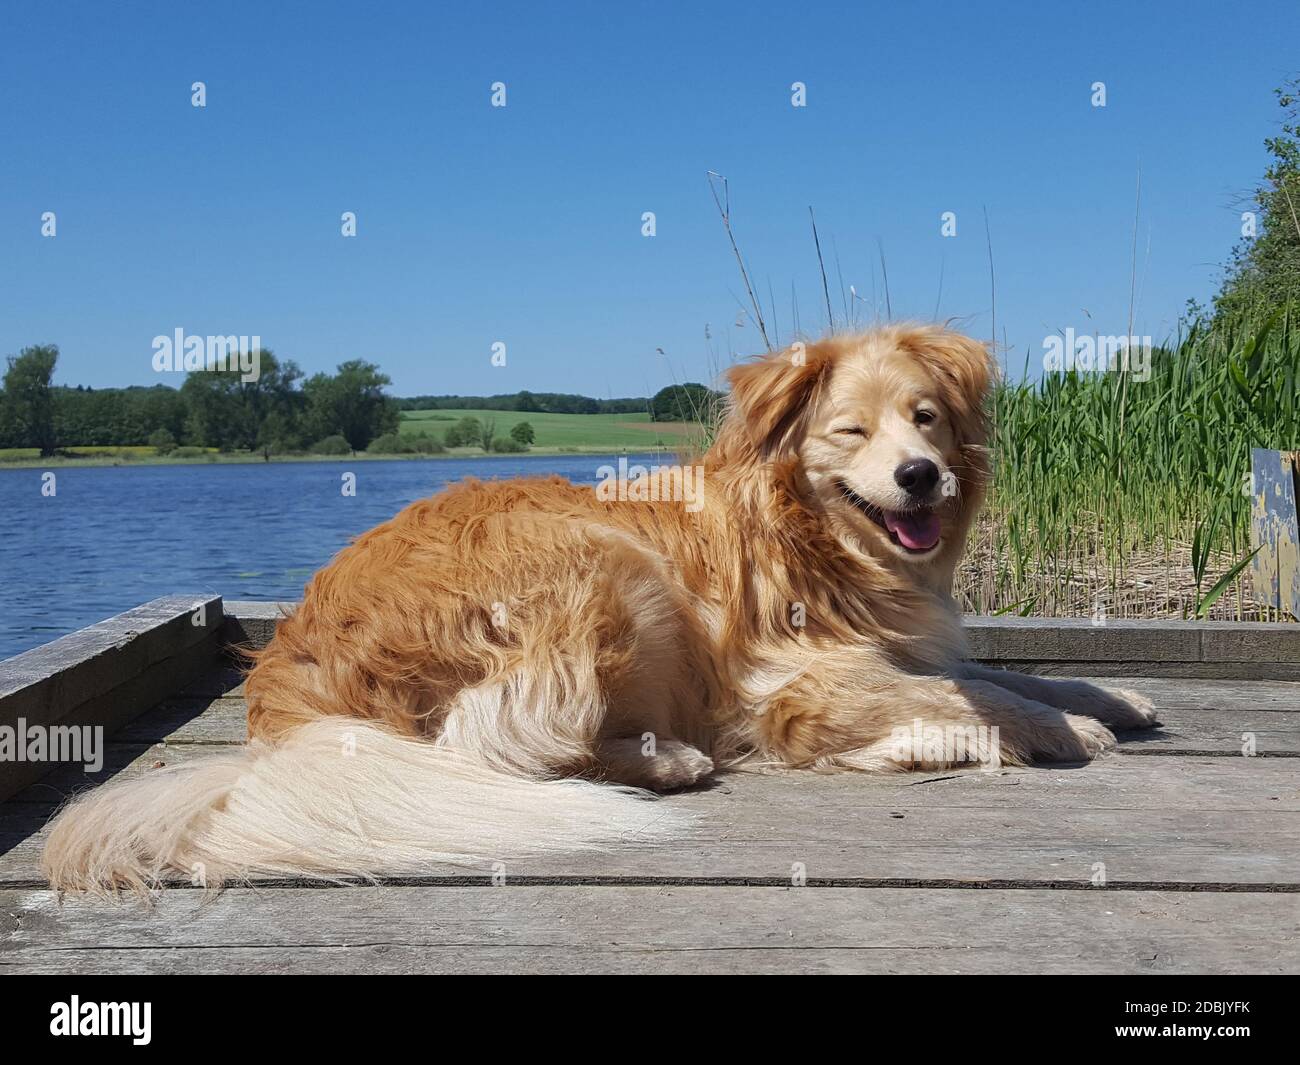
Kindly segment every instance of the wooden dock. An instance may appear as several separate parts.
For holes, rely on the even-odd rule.
[[[675,843],[652,846],[632,842],[610,853],[430,870],[427,876],[345,886],[267,880],[211,896],[182,884],[163,893],[155,908],[53,897],[38,873],[43,826],[67,794],[121,774],[136,775],[246,740],[246,712],[240,677],[224,655],[229,642],[264,642],[274,628],[274,607],[180,596],[156,602],[0,665],[0,723],[103,723],[112,730],[101,771],[88,775],[81,765],[0,765],[9,796],[0,807],[0,968],[7,973],[591,972],[1146,973],[1300,972],[1300,626],[971,619],[976,657],[1043,673],[1116,678],[1154,698],[1165,727],[1123,737],[1119,749],[1088,765],[889,776],[738,773],[663,801],[699,814],[699,827]]]

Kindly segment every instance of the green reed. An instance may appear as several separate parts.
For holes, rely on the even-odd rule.
[[[1266,617],[1266,612],[1252,603],[1247,589],[1250,509],[1250,448],[1300,448],[1300,332],[1292,312],[1278,311],[1266,319],[1196,325],[1168,346],[1152,350],[1148,380],[1130,370],[1049,372],[1019,384],[1000,383],[992,398],[994,484],[957,582],[957,594],[967,610],[1052,615]]]

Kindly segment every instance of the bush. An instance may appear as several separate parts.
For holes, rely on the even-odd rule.
[[[520,453],[527,452],[529,449],[524,443],[512,437],[498,437],[493,440],[491,450],[498,453]]]
[[[336,434],[324,438],[311,447],[311,451],[316,454],[333,456],[342,455],[348,455],[352,453],[352,449],[345,438],[340,435]]]
[[[159,428],[149,435],[146,443],[161,455],[165,455],[176,449],[176,440],[172,433],[166,428]]]
[[[446,430],[445,439],[447,447],[481,446],[483,435],[483,427],[477,419],[470,415],[461,419]]]
[[[721,395],[698,383],[687,383],[680,385],[671,385],[660,390],[650,401],[650,414],[653,421],[690,421],[709,422],[712,412],[722,400]]]
[[[525,446],[532,445],[535,441],[535,433],[531,424],[525,421],[516,424],[510,431],[510,438]]]
[[[434,436],[422,432],[406,438],[413,451],[419,454],[435,454],[442,453],[446,450],[441,441]]]
[[[408,454],[414,451],[413,446],[402,436],[398,433],[385,433],[372,441],[366,449],[368,454]]]

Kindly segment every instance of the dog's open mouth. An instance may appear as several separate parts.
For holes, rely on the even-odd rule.
[[[850,503],[887,532],[892,542],[909,552],[924,553],[934,549],[941,537],[941,522],[938,514],[930,508],[920,507],[906,511],[888,511],[864,499],[841,481],[837,485],[844,496]]]

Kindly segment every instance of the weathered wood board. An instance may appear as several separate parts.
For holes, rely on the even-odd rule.
[[[1109,677],[1200,678],[1231,678],[1245,680],[1300,680],[1300,626],[1284,623],[1110,619],[1098,624],[1089,619],[967,615],[963,619],[971,658],[995,665],[1046,675],[1088,675]],[[272,636],[278,619],[294,609],[295,603],[228,602],[224,633],[231,642],[254,648],[263,646]]]
[[[220,597],[200,595],[163,597],[0,663],[0,726],[17,736],[34,727],[44,731],[77,729],[79,742],[83,729],[99,729],[107,736],[157,702],[209,671],[221,652],[222,604]],[[0,761],[0,801],[46,773],[48,766],[41,761],[13,757]]]
[[[490,877],[495,861],[504,861],[509,875],[582,881],[620,877],[699,881],[784,882],[798,867],[816,879],[891,882],[1088,885],[1101,866],[1110,882],[1176,886],[1237,884],[1300,890],[1300,763],[1295,759],[1212,755],[1135,757],[1111,754],[1088,766],[967,771],[925,775],[738,773],[720,777],[709,787],[647,804],[647,823],[667,813],[694,819],[694,825],[672,844],[651,848],[630,844],[605,854],[533,858],[497,854],[473,865],[432,867],[428,875],[457,881]],[[38,885],[40,836],[33,834],[67,793],[90,784],[79,769],[66,769],[25,790],[0,809],[0,838],[13,844],[0,858],[0,883]],[[112,744],[103,775],[148,773],[152,767],[204,757],[211,743]],[[1282,736],[1295,747],[1296,730],[1283,728]]]
[[[1294,895],[1093,891],[656,886],[510,886],[496,887],[388,887],[321,889],[239,889],[207,901],[196,891],[169,892],[154,911],[83,901],[56,902],[45,892],[0,890],[0,972],[13,973],[552,973],[1283,973],[1300,971],[1300,911]]]

